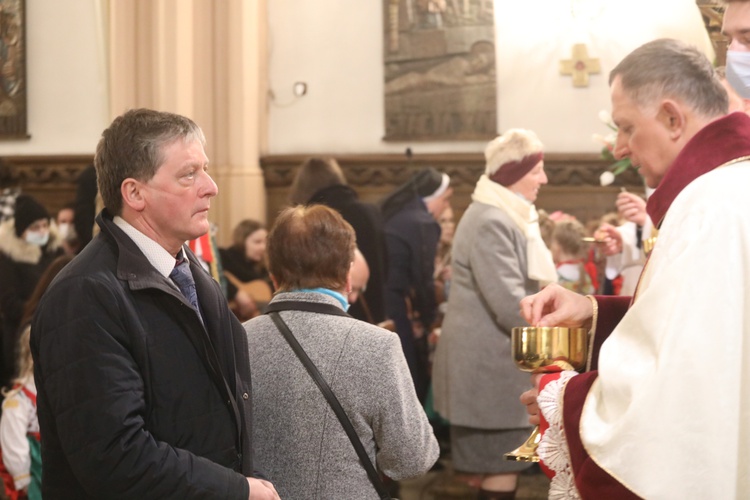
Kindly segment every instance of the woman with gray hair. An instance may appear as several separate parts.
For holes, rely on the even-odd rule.
[[[528,386],[528,376],[516,369],[511,358],[510,334],[513,327],[527,325],[519,313],[519,303],[522,298],[539,290],[540,284],[556,281],[557,275],[551,256],[541,237],[534,203],[539,189],[547,180],[543,167],[543,145],[532,131],[512,129],[489,143],[485,152],[486,170],[477,183],[470,205],[458,224],[453,245],[453,275],[451,292],[434,363],[433,381],[436,410],[451,422],[451,448],[454,467],[472,486],[481,486],[480,499],[509,499],[514,497],[518,473],[529,465],[503,460],[503,452],[514,448],[525,440],[529,430],[527,417],[517,403],[519,391]]]
[[[266,311],[277,313],[317,368],[341,404],[371,462],[390,479],[399,480],[420,475],[428,471],[438,457],[438,445],[416,395],[397,334],[348,316],[346,296],[351,288],[351,269],[355,248],[354,230],[336,211],[322,205],[287,208],[277,218],[268,238],[268,265],[277,291]],[[245,323],[252,371],[254,419],[253,432],[258,467],[273,481],[282,498],[350,499],[379,498],[350,440],[320,390],[275,323],[278,319],[264,314]]]

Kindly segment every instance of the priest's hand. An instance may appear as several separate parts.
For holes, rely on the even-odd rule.
[[[529,423],[532,425],[540,425],[539,410],[537,401],[539,384],[541,378],[543,374],[533,374],[531,378],[534,388],[533,388],[521,394],[520,399],[521,403],[526,406],[526,410],[529,415]]]
[[[522,317],[532,326],[549,327],[559,326],[564,327],[581,327],[591,319],[593,315],[592,301],[587,297],[568,290],[557,284],[551,284],[538,293],[524,298],[520,303]]]

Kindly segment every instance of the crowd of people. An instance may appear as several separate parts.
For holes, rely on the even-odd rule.
[[[611,214],[593,222],[536,209],[535,202],[548,180],[544,168],[544,145],[532,130],[510,128],[485,146],[485,169],[474,187],[471,204],[455,223],[450,175],[430,167],[418,170],[379,203],[362,201],[333,157],[311,157],[299,167],[289,193],[289,204],[269,226],[246,218],[233,229],[231,246],[219,249],[207,214],[218,189],[210,175],[203,131],[188,117],[146,109],[133,109],[116,118],[99,139],[93,166],[82,174],[80,196],[53,216],[35,197],[14,190],[3,194],[0,228],[0,302],[3,402],[0,420],[0,472],[9,498],[386,498],[397,493],[397,481],[425,474],[448,449],[457,480],[481,500],[513,499],[526,462],[505,460],[502,454],[523,442],[533,424],[543,424],[539,452],[554,498],[736,498],[750,490],[750,468],[742,452],[750,409],[741,396],[749,354],[745,335],[747,199],[743,192],[750,154],[750,121],[743,108],[750,96],[750,79],[742,69],[750,46],[741,35],[750,27],[750,1],[729,1],[723,29],[733,38],[725,78],[696,49],[674,40],[653,40],[630,53],[610,74],[613,117],[619,128],[614,154],[637,165],[647,187],[643,194],[621,191]],[[591,332],[591,351],[585,371],[562,370],[529,378],[512,362],[511,329],[520,326],[583,326]]]

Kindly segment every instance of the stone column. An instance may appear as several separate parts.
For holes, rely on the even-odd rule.
[[[245,217],[266,221],[264,182],[258,159],[266,147],[267,112],[265,102],[267,74],[266,45],[266,0],[118,0],[108,3],[110,112],[112,118],[133,107],[147,107],[184,114],[197,122],[205,132],[211,174],[219,187],[219,194],[212,205],[210,219],[219,226],[218,241],[221,247],[230,243],[233,226]]]

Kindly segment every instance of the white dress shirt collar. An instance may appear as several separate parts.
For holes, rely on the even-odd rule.
[[[113,218],[115,224],[127,234],[144,254],[149,261],[163,276],[168,278],[170,274],[175,266],[176,258],[155,241],[141,232],[118,215]],[[187,258],[182,247],[177,258]]]

